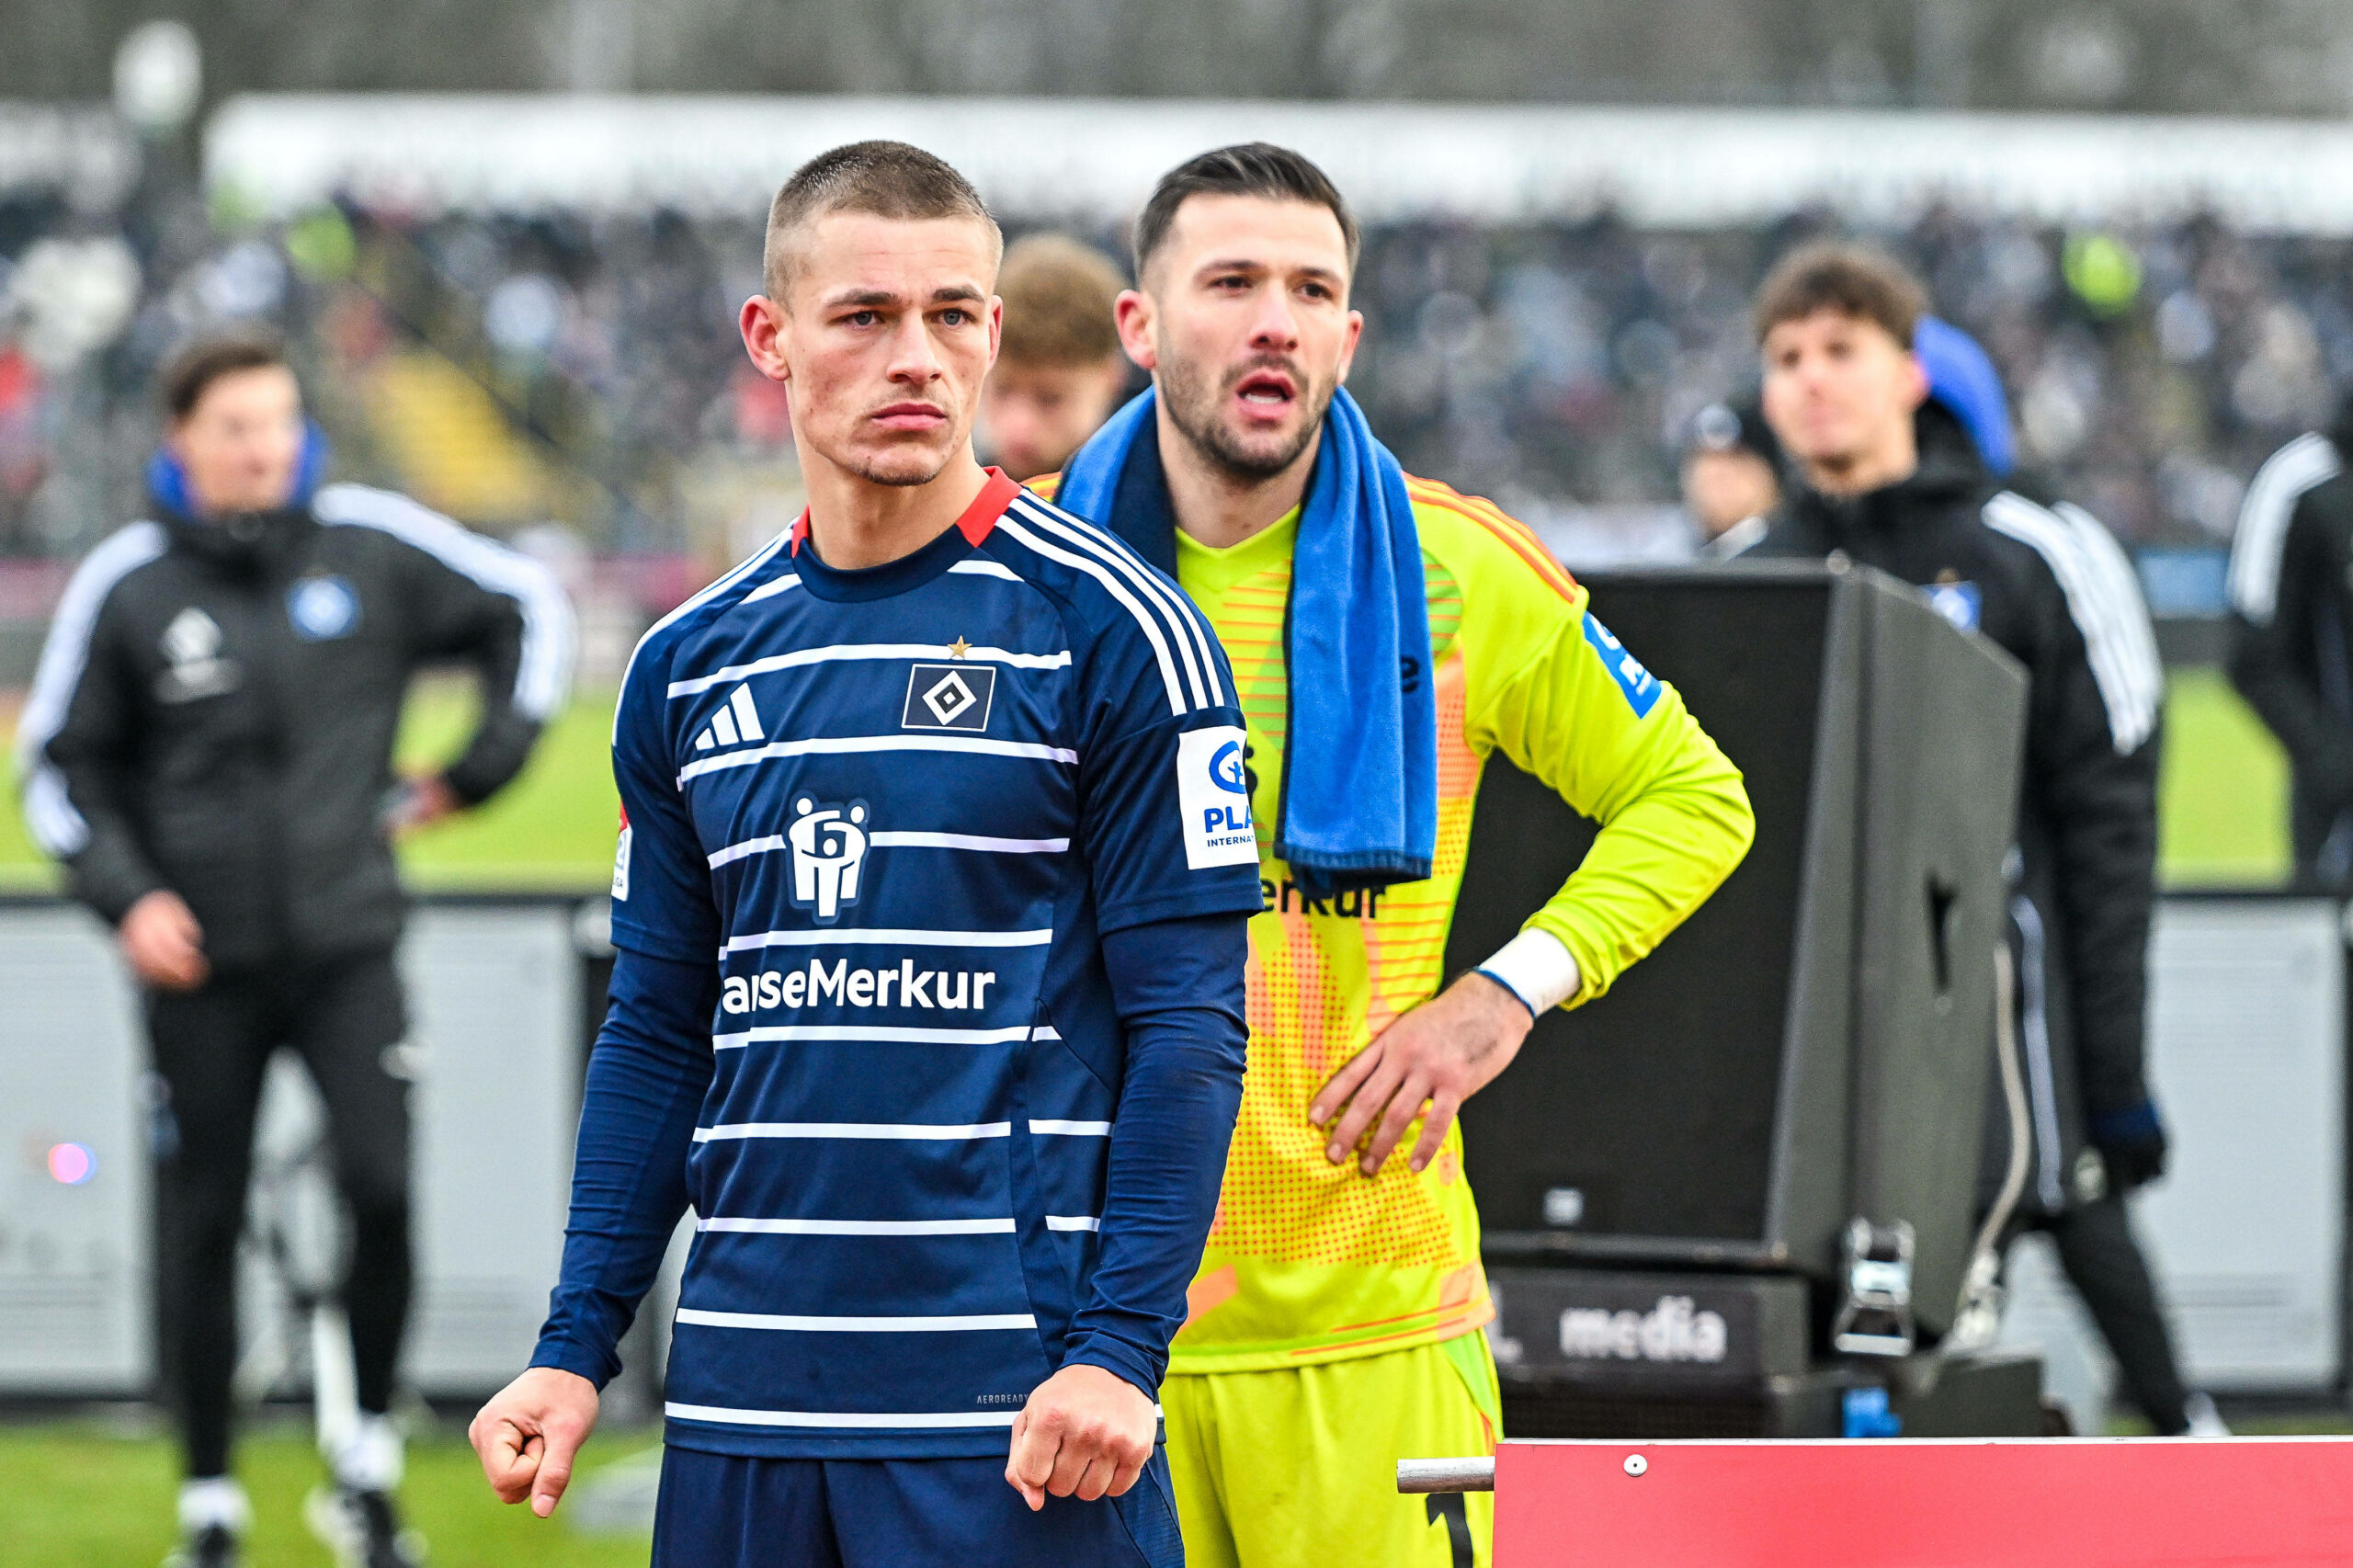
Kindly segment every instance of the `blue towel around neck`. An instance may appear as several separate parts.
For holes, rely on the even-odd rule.
[[[1285,628],[1290,722],[1274,846],[1307,897],[1426,879],[1433,869],[1438,813],[1436,715],[1422,559],[1404,473],[1394,457],[1374,438],[1359,407],[1343,388],[1331,402],[1297,532]],[[1155,394],[1149,390],[1119,411],[1066,465],[1057,504],[1110,529],[1173,578],[1176,574],[1176,520],[1158,447]]]

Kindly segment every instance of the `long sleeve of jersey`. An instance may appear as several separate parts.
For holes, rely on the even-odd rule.
[[[1128,926],[1104,937],[1104,958],[1128,1043],[1127,1068],[1113,1131],[1099,1232],[1103,1244],[1088,1301],[1074,1318],[1066,1361],[1101,1366],[1151,1394],[1165,1371],[1168,1344],[1186,1317],[1186,1294],[1214,1214],[1241,1095],[1246,1048],[1245,990],[1247,916],[1236,913]]]
[[[1576,960],[1583,983],[1569,1005],[1595,999],[1704,902],[1741,861],[1754,837],[1754,815],[1740,773],[1686,709],[1678,693],[1654,677],[1591,615],[1583,587],[1517,607],[1495,607],[1492,614],[1517,614],[1533,650],[1490,685],[1473,681],[1467,728],[1474,738],[1494,745],[1600,826],[1589,854],[1555,895],[1525,924],[1556,937]]]
[[[2056,895],[2061,906],[2076,1052],[2086,1108],[2095,1117],[2131,1109],[2149,1096],[2144,1074],[2146,961],[2155,895],[2161,672],[2131,571],[2117,550],[2113,560],[2102,553],[2097,575],[2048,596],[2030,687],[2027,778],[2052,832]],[[2101,682],[2085,624],[2097,628],[2112,665],[2128,657],[2140,683]],[[2086,515],[2072,514],[2078,529],[2099,528]],[[2130,639],[2117,626],[2138,629]]]
[[[423,661],[458,660],[476,673],[482,715],[464,750],[443,769],[449,787],[467,804],[480,803],[505,787],[523,767],[542,729],[560,710],[568,694],[576,648],[576,619],[556,578],[540,562],[404,498],[341,485],[321,494],[322,518],[332,520],[352,514],[367,517],[410,546],[406,587],[413,618],[413,653]]]
[[[620,1369],[617,1347],[660,1266],[674,1228],[688,1205],[686,1167],[699,1110],[714,1072],[708,1028],[720,992],[716,968],[637,953],[617,949],[608,1010],[588,1062],[575,1156],[573,1198],[560,1278],[531,1364],[574,1371],[601,1387]]]
[[[51,623],[18,731],[25,817],[34,843],[67,866],[72,892],[109,925],[116,925],[140,898],[166,885],[125,809],[133,793],[141,719],[133,675],[126,666],[116,620],[107,613],[115,583],[162,551],[161,533],[151,524],[127,528],[107,541],[74,573]]]

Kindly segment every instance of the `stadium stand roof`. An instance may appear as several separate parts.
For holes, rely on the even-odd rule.
[[[1002,211],[1031,215],[1126,214],[1162,171],[1205,147],[1257,137],[1291,143],[1324,162],[1371,220],[1444,215],[1492,222],[1563,216],[1610,206],[1644,226],[1695,228],[1762,222],[1818,203],[1865,220],[1902,221],[1937,199],[2043,222],[2159,220],[2207,210],[2249,232],[2353,234],[2353,125],[2342,121],[1856,110],[1718,109],[1071,98],[552,96],[245,95],[224,102],[206,131],[205,170],[268,212],[287,213],[346,189],[369,200],[421,208],[756,210],[800,160],[844,141],[883,135],[919,143],[956,162]]]

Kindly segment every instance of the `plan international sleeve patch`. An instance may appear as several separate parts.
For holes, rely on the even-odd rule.
[[[1184,840],[1188,869],[1233,865],[1256,865],[1258,858],[1244,754],[1245,734],[1238,726],[1216,726],[1179,733],[1176,762],[1178,803],[1184,821]]]

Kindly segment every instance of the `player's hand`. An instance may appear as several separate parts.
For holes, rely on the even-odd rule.
[[[465,804],[439,774],[413,777],[405,780],[386,817],[386,828],[398,838],[460,812]]]
[[[542,1519],[551,1514],[568,1484],[577,1451],[596,1426],[599,1397],[593,1383],[576,1374],[552,1368],[532,1368],[523,1372],[481,1409],[467,1433],[493,1488],[502,1502],[511,1505],[529,1499],[533,1512]]]
[[[1362,1175],[1375,1176],[1419,1114],[1424,1126],[1411,1154],[1411,1168],[1418,1174],[1437,1154],[1462,1103],[1499,1074],[1510,1062],[1534,1023],[1525,1005],[1501,985],[1476,972],[1464,976],[1437,997],[1400,1017],[1329,1079],[1313,1098],[1307,1113],[1314,1125],[1329,1129],[1325,1155],[1335,1165],[1343,1163],[1370,1130],[1373,1137],[1358,1159]]]
[[[1042,1508],[1047,1494],[1091,1501],[1126,1494],[1151,1458],[1157,1436],[1157,1420],[1151,1397],[1110,1370],[1076,1363],[1061,1369],[1033,1392],[1014,1425],[1006,1478],[1034,1511]]]
[[[158,889],[141,897],[126,914],[118,929],[118,944],[135,972],[147,986],[181,992],[199,986],[209,975],[209,962],[202,950],[203,930],[187,903],[174,892]]]

